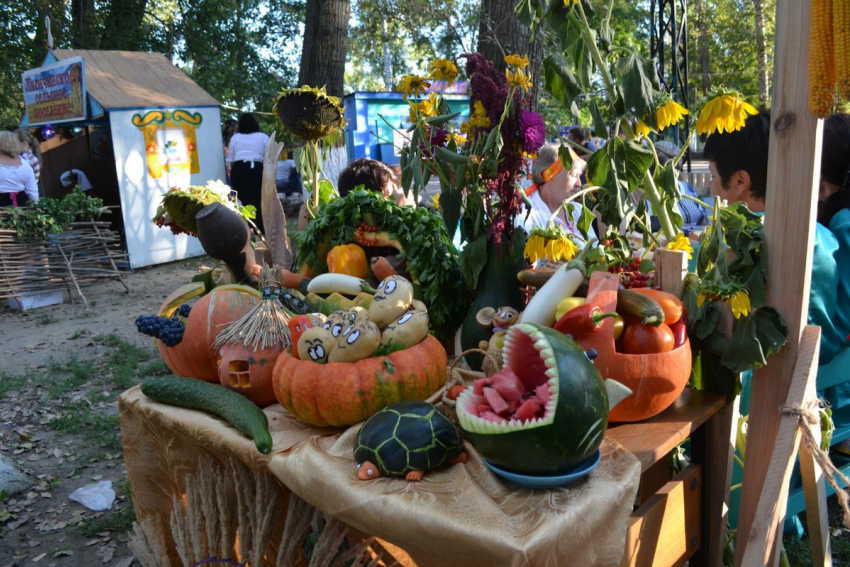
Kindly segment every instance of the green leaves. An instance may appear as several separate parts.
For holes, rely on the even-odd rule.
[[[562,54],[558,53],[553,53],[544,59],[543,64],[544,85],[546,89],[552,96],[556,100],[572,110],[573,114],[581,114],[575,102],[576,97],[581,94],[582,91],[577,78],[570,68],[566,60]]]
[[[454,239],[461,213],[462,199],[462,194],[461,190],[450,187],[444,187],[441,189],[440,202],[440,207],[444,224],[448,233],[449,239]]]
[[[474,289],[477,285],[479,276],[487,261],[487,246],[486,235],[483,234],[468,244],[460,254],[460,264],[464,279],[468,289]]]
[[[653,106],[654,101],[660,90],[657,74],[652,60],[644,59],[634,54],[630,54],[620,59],[617,63],[616,68],[622,80],[622,88],[625,107],[637,117],[642,117],[645,112]]]
[[[754,310],[749,315],[741,317],[733,327],[733,335],[728,347],[721,358],[721,363],[734,372],[743,372],[750,369],[759,368],[765,365],[767,357],[776,352],[787,342],[787,327],[779,314],[773,308],[766,307]]]
[[[626,142],[614,137],[602,150],[596,152],[587,163],[587,178],[590,183],[600,186],[599,197],[599,209],[604,223],[610,226],[619,226],[621,220],[635,215],[637,211],[631,200],[631,194],[639,185],[653,160],[651,151],[635,141]]]

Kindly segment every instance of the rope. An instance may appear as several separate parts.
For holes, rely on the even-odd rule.
[[[841,488],[835,479],[836,475],[848,486],[850,486],[850,479],[833,464],[827,452],[822,450],[813,432],[814,427],[820,428],[820,418],[818,408],[820,400],[816,400],[807,407],[800,405],[783,405],[779,411],[784,415],[795,417],[803,432],[803,441],[806,447],[813,455],[815,460],[824,472],[827,481],[835,492],[844,514],[844,525],[850,530],[850,506],[847,492]]]

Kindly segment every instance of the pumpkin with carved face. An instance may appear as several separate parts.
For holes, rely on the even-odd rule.
[[[409,281],[401,276],[394,275],[386,278],[377,288],[369,308],[369,319],[381,329],[397,319],[409,309],[413,301],[413,286]]]
[[[405,313],[396,320],[388,325],[382,332],[381,339],[382,344],[391,344],[397,348],[408,348],[417,344],[423,340],[428,334],[428,328],[429,318],[427,312],[419,310],[412,310]]]

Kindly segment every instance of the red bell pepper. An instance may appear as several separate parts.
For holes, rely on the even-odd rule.
[[[562,333],[571,335],[575,338],[597,331],[601,328],[602,322],[605,318],[618,316],[616,312],[602,313],[601,309],[598,305],[590,304],[585,304],[574,308],[563,315],[557,322],[553,328]]]
[[[292,350],[294,358],[299,358],[297,347],[298,341],[300,337],[307,329],[312,328],[312,324],[306,315],[299,315],[290,319],[288,325],[292,346]]]

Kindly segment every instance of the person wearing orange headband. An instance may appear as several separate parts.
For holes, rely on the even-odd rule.
[[[546,228],[554,210],[559,208],[566,199],[581,189],[581,175],[584,170],[586,163],[578,157],[572,149],[568,148],[572,162],[568,169],[559,159],[559,144],[547,144],[540,149],[536,160],[532,168],[532,185],[525,190],[527,196],[531,204],[531,210],[527,217],[522,215],[524,229],[529,233],[534,227]],[[561,208],[553,220],[569,232],[580,235],[577,225],[582,206],[579,202],[571,215]],[[588,238],[596,238],[591,227],[588,234]]]

